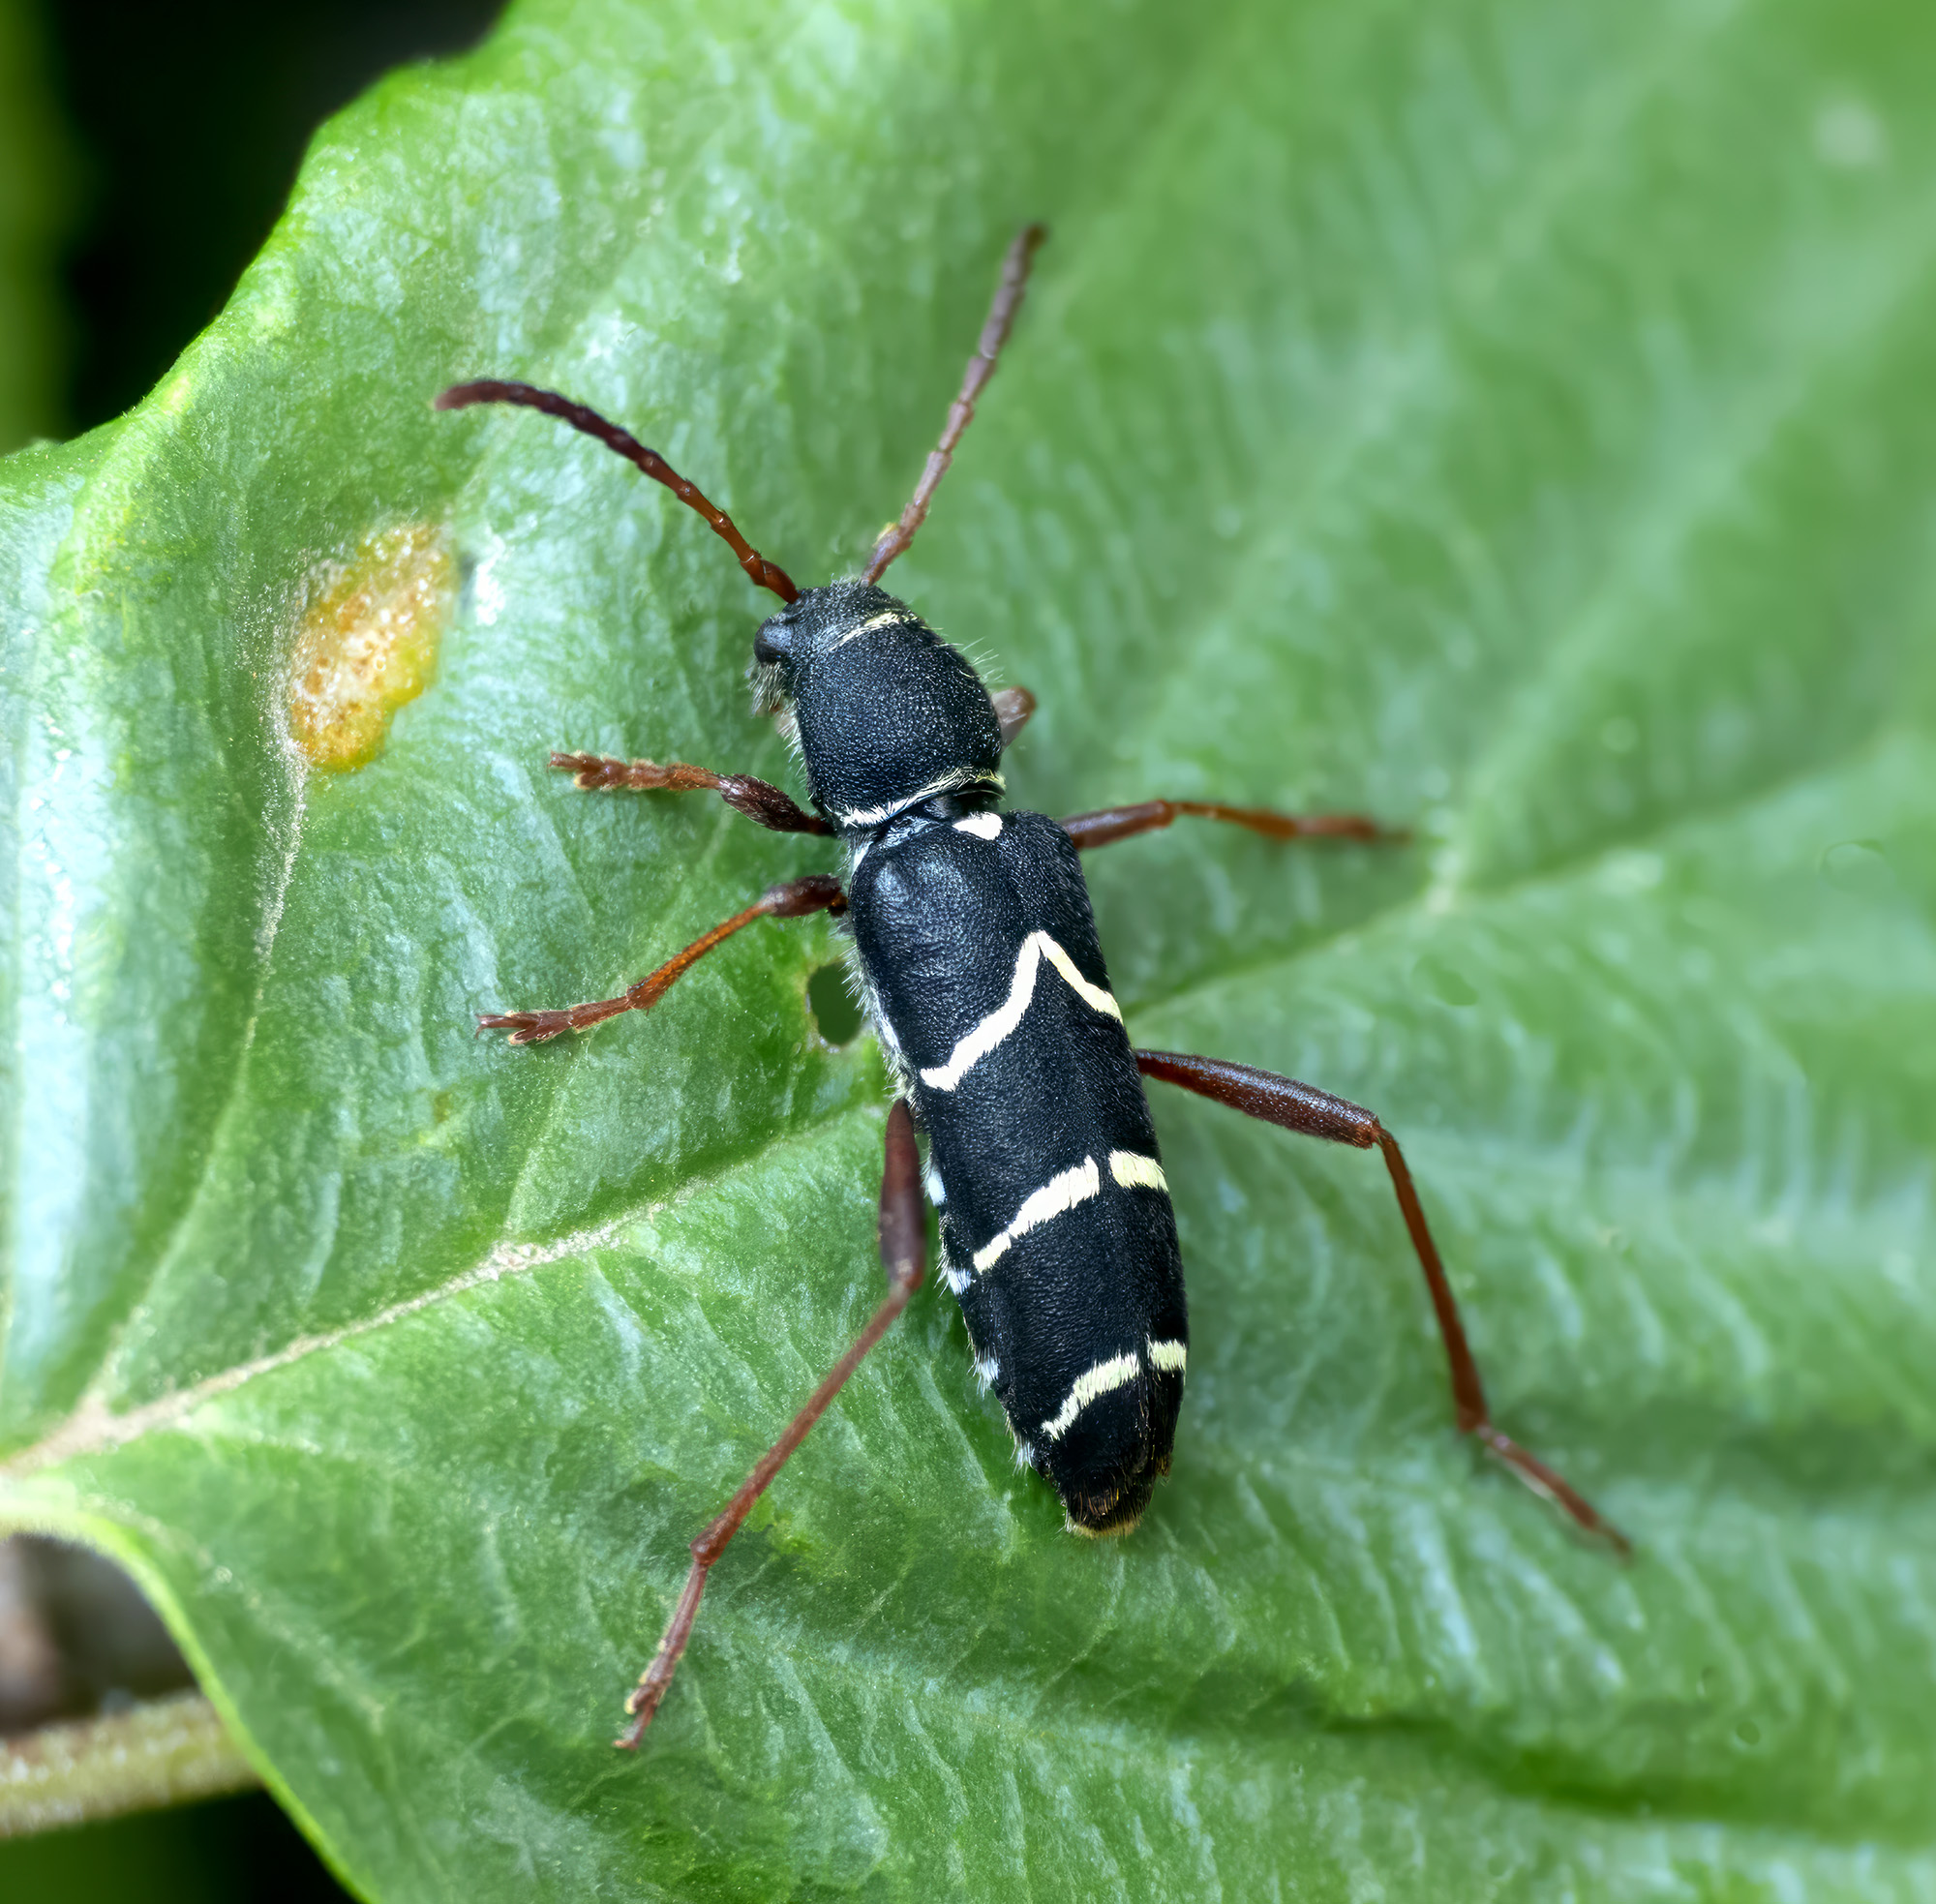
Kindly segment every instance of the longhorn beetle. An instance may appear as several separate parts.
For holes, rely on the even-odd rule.
[[[581,789],[711,792],[771,831],[835,835],[847,850],[847,882],[814,875],[776,885],[618,997],[556,1010],[479,1014],[478,1025],[533,1043],[655,1004],[695,962],[753,921],[826,913],[846,918],[867,1010],[896,1090],[886,1131],[878,1238],[890,1288],[866,1326],[691,1549],[691,1571],[656,1652],[626,1704],[633,1720],[617,1744],[637,1747],[677,1670],[711,1569],[758,1498],[924,1277],[923,1188],[940,1214],[941,1278],[959,1299],[983,1384],[994,1387],[1024,1463],[1049,1479],[1074,1531],[1103,1535],[1132,1530],[1170,1464],[1189,1345],[1184,1281],[1171,1204],[1141,1080],[1153,1076],[1290,1131],[1380,1152],[1423,1272],[1449,1363],[1457,1427],[1588,1531],[1625,1552],[1624,1537],[1560,1476],[1493,1425],[1449,1283],[1398,1144],[1373,1113],[1308,1085],[1224,1059],[1132,1049],[1112,994],[1077,854],[1196,815],[1278,839],[1398,837],[1357,814],[1300,815],[1165,798],[1063,819],[1003,809],[1002,754],[1035,706],[1025,689],[989,696],[970,663],[878,580],[918,532],[1013,322],[1043,227],[1029,226],[1012,243],[985,325],[941,436],[901,517],[881,535],[862,575],[802,591],[658,454],[583,405],[523,383],[479,379],[442,392],[441,410],[496,402],[533,408],[599,439],[706,517],[752,581],[784,603],[755,633],[756,710],[777,714],[804,762],[812,811],[768,782],[693,766],[554,753]]]

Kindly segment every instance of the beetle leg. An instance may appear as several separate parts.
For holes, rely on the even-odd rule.
[[[1236,825],[1277,840],[1328,837],[1378,843],[1403,843],[1410,837],[1407,831],[1387,829],[1368,817],[1354,814],[1290,815],[1268,809],[1239,807],[1214,802],[1159,800],[1063,818],[1059,823],[1079,850],[1103,846],[1145,832],[1168,828],[1179,815],[1202,817]]]
[[[1553,1469],[1494,1426],[1451,1286],[1399,1145],[1372,1112],[1305,1084],[1251,1067],[1199,1056],[1138,1050],[1134,1054],[1141,1072],[1284,1129],[1381,1153],[1425,1279],[1448,1359],[1458,1430],[1470,1436],[1537,1493],[1560,1506],[1582,1528],[1608,1541],[1622,1556],[1632,1552],[1626,1537]]]
[[[552,753],[548,763],[553,770],[572,772],[577,786],[584,790],[713,791],[731,807],[771,831],[830,835],[835,831],[827,821],[802,809],[782,789],[748,775],[719,773],[681,762],[657,764],[645,760],[626,761],[606,755]]]
[[[911,1116],[905,1102],[896,1100],[888,1117],[878,1227],[879,1250],[890,1286],[862,1331],[738,1489],[722,1511],[690,1545],[692,1566],[657,1650],[626,1703],[633,1722],[614,1743],[627,1749],[637,1748],[668,1688],[689,1638],[710,1571],[759,1498],[868,1352],[895,1320],[925,1273],[926,1240],[919,1158]]]
[[[619,997],[552,1010],[477,1015],[478,1029],[507,1029],[513,1045],[544,1042],[569,1031],[581,1031],[630,1010],[650,1010],[693,964],[744,926],[761,918],[797,918],[824,910],[836,915],[846,910],[846,897],[835,879],[818,874],[770,888],[754,905],[715,926]]]
[[[989,698],[1001,730],[1002,745],[1005,750],[1012,745],[1038,707],[1036,697],[1024,686],[1016,685],[991,692]]]

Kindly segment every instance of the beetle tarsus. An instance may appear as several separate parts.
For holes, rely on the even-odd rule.
[[[709,931],[618,997],[555,1010],[478,1015],[478,1029],[507,1029],[511,1044],[544,1043],[568,1031],[582,1031],[628,1011],[650,1011],[695,963],[754,920],[767,917],[792,919],[823,911],[837,915],[846,909],[846,897],[837,880],[826,875],[813,875],[772,886],[752,905]]]
[[[661,763],[580,753],[553,753],[548,760],[552,770],[572,773],[576,787],[589,791],[716,792],[729,806],[770,831],[829,835],[834,831],[826,820],[800,807],[782,789],[750,775],[719,773],[682,762]]]

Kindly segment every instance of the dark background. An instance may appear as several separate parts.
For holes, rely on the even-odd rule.
[[[483,38],[503,0],[276,0],[247,7],[197,0],[45,0],[42,27],[47,61],[77,171],[62,280],[66,297],[66,426],[74,435],[129,408],[154,385],[179,351],[216,316],[280,213],[314,128],[395,65],[467,49]]]
[[[456,52],[477,44],[501,9],[501,0],[287,0],[252,6],[136,0],[44,0],[38,25],[68,172],[59,288],[59,386],[40,408],[55,428],[72,436],[112,417],[138,401],[221,308],[281,212],[313,130],[382,73],[408,61]],[[0,1896],[13,1904],[301,1904],[345,1896],[305,1842],[266,1795],[255,1794],[0,1845]],[[157,1633],[163,1664],[97,1672],[101,1656],[128,1655],[141,1638],[141,1611],[105,1605],[97,1588],[47,1585],[42,1614],[66,1661],[62,1705],[69,1715],[109,1708],[183,1676]],[[38,1577],[54,1584],[87,1577],[42,1550]]]

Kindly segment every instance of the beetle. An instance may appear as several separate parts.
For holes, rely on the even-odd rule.
[[[548,413],[620,453],[707,519],[751,580],[783,602],[754,635],[755,708],[778,717],[803,764],[811,810],[770,782],[689,765],[555,753],[550,762],[588,789],[712,793],[766,829],[837,836],[847,852],[846,882],[816,875],[778,884],[616,998],[552,1010],[479,1014],[478,1025],[534,1043],[654,1005],[696,961],[755,920],[828,914],[844,919],[864,1005],[895,1089],[886,1129],[878,1239],[890,1287],[866,1326],[691,1549],[691,1570],[658,1647],[626,1705],[632,1721],[617,1744],[636,1748],[673,1679],[712,1567],[754,1503],[924,1278],[926,1196],[939,1212],[940,1276],[960,1301],[981,1379],[1001,1401],[1021,1462],[1052,1484],[1075,1532],[1128,1533],[1169,1466],[1188,1360],[1189,1326],[1177,1230],[1142,1079],[1155,1077],[1289,1131],[1380,1152],[1424,1277],[1449,1364],[1457,1427],[1591,1534],[1624,1553],[1627,1542],[1567,1481],[1494,1425],[1445,1271],[1399,1144],[1372,1112],[1309,1085],[1227,1060],[1132,1048],[1109,981],[1077,855],[1195,815],[1279,838],[1402,838],[1359,814],[1304,815],[1161,798],[1060,820],[1004,808],[1003,753],[1035,706],[1024,689],[989,695],[968,659],[878,581],[919,530],[1013,325],[1044,227],[1026,227],[1010,246],[990,312],[941,437],[901,517],[882,534],[861,575],[802,590],[660,455],[583,404],[524,383],[486,379],[452,386],[435,401],[442,410],[504,403]]]

